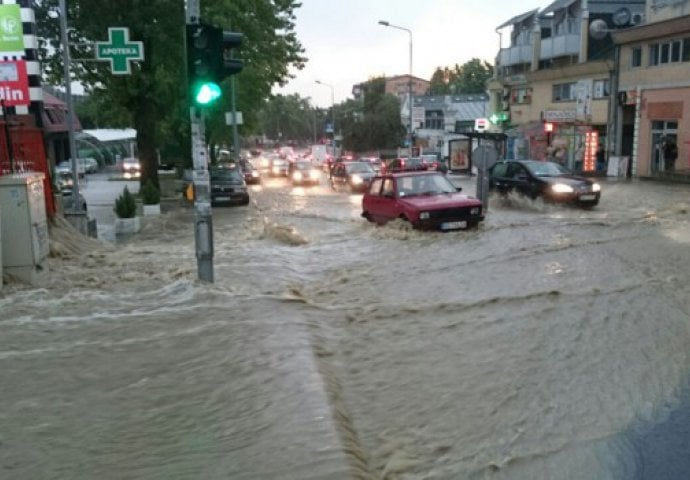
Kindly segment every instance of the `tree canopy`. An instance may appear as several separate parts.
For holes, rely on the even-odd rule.
[[[453,68],[445,67],[438,67],[433,74],[430,83],[430,92],[432,95],[455,94],[467,94],[484,93],[486,90],[486,84],[493,74],[493,69],[492,65],[477,58],[474,58],[461,65],[456,64]]]
[[[74,0],[69,2],[67,17],[73,80],[81,82],[89,93],[96,94],[101,110],[118,112],[118,123],[122,121],[122,110],[129,115],[130,125],[137,130],[137,146],[142,168],[142,183],[151,177],[157,185],[157,151],[168,152],[189,165],[191,152],[189,140],[189,113],[185,72],[184,41],[185,9],[183,0],[120,0],[116,2],[104,2],[100,0]],[[242,32],[246,38],[239,52],[245,63],[245,68],[237,77],[237,109],[243,112],[247,129],[256,124],[256,114],[274,84],[284,84],[290,77],[290,67],[301,69],[304,64],[303,49],[294,32],[294,11],[301,5],[293,0],[215,0],[201,3],[201,21],[229,30]],[[132,75],[112,75],[106,63],[94,62],[93,42],[106,40],[108,26],[129,27],[131,40],[143,41],[146,60],[132,66]],[[44,82],[53,85],[64,84],[58,19],[49,17],[48,11],[58,11],[58,0],[44,0],[35,4],[38,25],[39,51]],[[230,130],[224,126],[224,112],[229,109],[228,80],[225,80],[223,98],[208,112],[207,137],[217,139],[227,136]]]

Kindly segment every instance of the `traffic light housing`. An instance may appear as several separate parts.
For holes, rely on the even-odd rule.
[[[234,32],[225,32],[220,28],[210,25],[201,23],[186,26],[187,72],[191,99],[194,104],[200,106],[206,106],[211,104],[221,96],[220,82],[228,76],[239,73],[244,68],[241,60],[233,58],[232,49],[240,46],[243,39],[243,34]]]

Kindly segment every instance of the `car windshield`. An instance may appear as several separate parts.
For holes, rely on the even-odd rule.
[[[452,193],[457,191],[456,187],[444,176],[440,174],[426,174],[424,175],[411,175],[398,178],[398,192],[400,196],[410,197],[417,196],[428,196]]]
[[[569,170],[557,163],[552,162],[536,161],[531,161],[527,162],[524,162],[524,164],[533,175],[540,177],[557,176],[566,175],[571,173]]]
[[[373,167],[369,163],[365,162],[354,162],[352,163],[348,163],[345,168],[348,173],[374,173]]]
[[[237,169],[217,168],[215,169],[211,169],[210,174],[211,181],[233,181],[240,182],[242,179],[240,173]]]

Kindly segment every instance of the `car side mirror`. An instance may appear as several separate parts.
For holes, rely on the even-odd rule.
[[[456,187],[456,191],[459,192],[463,191],[462,190],[462,187]]]

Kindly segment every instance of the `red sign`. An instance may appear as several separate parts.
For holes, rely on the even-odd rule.
[[[585,135],[585,145],[584,158],[583,171],[594,171],[595,169],[596,155],[598,147],[598,131],[588,131]]]
[[[0,61],[0,101],[3,105],[7,106],[30,105],[30,99],[26,61],[21,60],[15,61]]]

